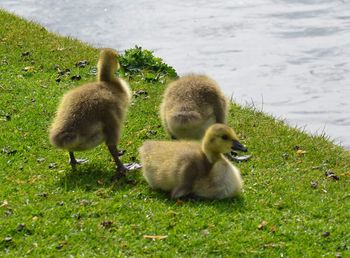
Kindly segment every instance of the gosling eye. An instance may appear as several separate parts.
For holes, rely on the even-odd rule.
[[[227,135],[223,135],[221,138],[224,140],[229,140],[229,137]]]

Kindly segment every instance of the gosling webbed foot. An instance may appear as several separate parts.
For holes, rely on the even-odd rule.
[[[70,158],[69,163],[71,165],[83,164],[88,162],[88,159],[80,158],[82,159],[77,158],[79,159],[71,160]]]
[[[77,165],[87,163],[88,161],[88,159],[76,159],[73,152],[69,152],[69,163],[73,168]]]
[[[133,170],[137,170],[143,167],[142,166],[142,165],[138,163],[134,162],[130,163],[125,163],[124,165],[127,170],[128,171]]]

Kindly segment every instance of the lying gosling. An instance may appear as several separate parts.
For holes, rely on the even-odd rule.
[[[104,142],[107,146],[116,164],[117,168],[116,178],[122,176],[126,169],[119,159],[118,155],[117,146],[119,142],[122,124],[126,114],[131,98],[131,92],[129,86],[124,80],[115,77],[115,72],[119,69],[119,64],[117,60],[118,54],[112,49],[105,49],[100,52],[98,64],[97,82],[89,83],[85,84],[66,93],[60,103],[55,117],[49,131],[49,137],[52,144],[57,147],[69,151],[70,163],[74,168],[76,164],[82,163],[84,160],[77,160],[74,155],[74,151],[81,151],[93,148]]]
[[[239,170],[226,159],[223,154],[228,152],[232,149],[248,151],[238,140],[236,133],[229,127],[223,124],[214,124],[208,128],[201,143],[194,141],[146,141],[139,150],[142,166],[143,164],[143,175],[150,186],[154,189],[159,189],[171,193],[171,198],[177,198],[192,194],[199,197],[213,199],[220,199],[237,196],[241,192],[242,186],[242,179]]]
[[[163,125],[165,129],[173,139],[201,139],[209,126],[215,123],[226,123],[226,119],[228,110],[228,101],[216,82],[208,77],[203,75],[187,75],[169,84],[164,94],[160,109],[160,114]]]

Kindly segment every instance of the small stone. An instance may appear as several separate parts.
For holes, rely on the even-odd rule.
[[[91,205],[91,201],[84,199],[80,201],[80,205],[84,206]]]
[[[81,76],[79,75],[74,75],[70,78],[72,79],[70,80],[77,81],[81,80]]]
[[[157,133],[157,131],[153,130],[149,130],[147,134],[150,135],[156,135]]]
[[[91,75],[95,76],[97,73],[97,69],[98,68],[94,67],[90,69],[92,70],[89,71],[89,75]]]
[[[300,147],[301,146],[297,145],[293,147],[293,150],[297,151],[298,149],[299,151]]]
[[[322,237],[326,237],[330,236],[330,232],[327,231],[322,233]]]
[[[268,222],[263,220],[258,226],[258,229],[261,230],[264,228],[265,228],[265,227],[268,223]]]
[[[45,192],[37,194],[40,198],[41,197],[45,198],[48,197],[48,194]]]
[[[78,213],[79,214],[73,214],[72,217],[78,220],[80,220],[82,217],[82,215]]]
[[[2,148],[2,152],[8,155],[13,155],[17,153],[17,150],[15,149],[10,150],[9,148]]]
[[[325,172],[325,176],[329,179],[338,180],[340,179],[333,171],[329,170]]]
[[[7,242],[12,242],[12,237],[8,236],[4,238],[4,241]]]
[[[86,60],[83,60],[78,62],[74,65],[77,67],[83,68],[90,63]]]
[[[335,257],[338,258],[342,258],[342,254],[338,252],[335,254]]]
[[[59,76],[60,76],[64,75],[64,71],[60,69],[62,68],[59,67],[55,67],[57,68],[54,68],[57,72]]]
[[[57,163],[50,163],[48,166],[49,169],[52,169],[57,167]]]
[[[65,241],[59,241],[58,246],[57,244],[56,249],[60,250],[61,249],[68,244],[68,242],[64,240]]]
[[[204,229],[204,231],[203,229],[201,233],[206,236],[209,235],[209,230],[208,229]]]
[[[44,162],[45,160],[45,158],[39,157],[41,158],[37,158],[37,162],[40,163]]]
[[[311,184],[312,189],[313,188],[317,188],[318,184],[316,181],[312,181]]]
[[[22,57],[29,56],[31,55],[31,52],[27,51],[23,52],[21,54]]]
[[[26,72],[33,72],[34,70],[34,66],[26,66],[28,67],[24,67],[22,70]]]
[[[25,224],[22,223],[18,225],[17,230],[18,232],[22,231],[25,227]]]
[[[140,95],[148,95],[148,92],[144,90],[137,90],[135,93],[135,94]]]
[[[11,216],[13,213],[11,209],[9,209],[5,211],[5,215],[7,216]]]
[[[282,156],[284,159],[288,159],[289,158],[289,154],[287,153],[283,153]]]
[[[101,226],[106,229],[111,228],[111,227],[113,224],[113,222],[111,221],[103,221],[102,223],[101,221]]]

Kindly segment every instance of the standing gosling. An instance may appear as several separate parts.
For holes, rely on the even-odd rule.
[[[170,192],[172,198],[177,198],[191,194],[200,197],[212,199],[221,199],[236,196],[241,192],[242,186],[242,179],[239,170],[228,161],[222,153],[226,153],[232,149],[247,151],[245,147],[239,143],[236,133],[229,127],[223,124],[214,124],[208,128],[201,143],[194,141],[146,141],[139,150],[143,169],[143,176],[152,188]]]
[[[115,73],[119,68],[119,64],[117,59],[118,55],[116,51],[112,49],[105,49],[100,52],[98,64],[97,82],[89,83],[85,84],[66,93],[62,99],[53,122],[50,129],[49,136],[51,143],[59,148],[69,150],[70,163],[74,169],[76,164],[83,163],[84,160],[75,159],[73,152],[87,150],[95,147],[104,142],[105,142],[117,166],[116,178],[122,177],[126,169],[119,159],[118,155],[117,146],[119,142],[121,131],[121,127],[129,105],[131,97],[131,92],[129,86],[124,80],[115,77]]]
[[[207,128],[214,123],[226,123],[226,119],[228,110],[228,101],[216,82],[208,77],[203,75],[187,75],[169,84],[164,94],[160,109],[160,114],[163,125],[166,131],[170,134],[173,139],[202,139]]]

